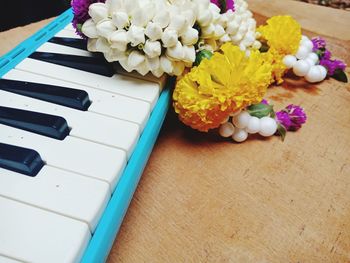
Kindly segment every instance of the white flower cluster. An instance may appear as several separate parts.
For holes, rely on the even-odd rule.
[[[254,134],[258,133],[262,136],[267,137],[271,136],[275,134],[277,130],[277,123],[275,119],[267,116],[260,119],[254,116],[251,116],[247,111],[243,111],[237,114],[232,117],[232,121],[229,121],[222,123],[219,129],[219,134],[223,137],[232,137],[233,140],[237,142],[242,142],[247,139],[249,134]]]
[[[283,60],[283,62],[287,68],[292,68],[294,74],[301,77],[305,77],[308,82],[313,83],[322,81],[326,78],[327,74],[327,70],[323,65],[318,65],[319,61],[319,57],[316,53],[312,52],[313,44],[311,40],[307,36],[302,36],[299,48],[295,55],[286,55]]]
[[[250,13],[244,0],[236,0],[236,12],[229,11],[220,15],[220,9],[208,0],[107,0],[106,3],[94,3],[90,5],[89,10],[90,19],[83,24],[82,31],[88,38],[88,51],[102,52],[108,62],[118,61],[125,70],[129,71],[135,70],[142,75],[152,72],[156,77],[160,77],[163,73],[180,76],[186,67],[191,67],[196,57],[196,52],[205,48],[215,51],[223,42],[232,41],[244,50],[251,46],[259,48],[258,43],[255,39],[255,21]]]

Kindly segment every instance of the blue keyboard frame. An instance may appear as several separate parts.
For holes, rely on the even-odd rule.
[[[81,263],[92,263],[105,262],[121,225],[148,159],[155,143],[169,107],[171,96],[171,89],[174,85],[174,81],[169,81],[161,93],[159,98],[152,112],[149,120],[126,167],[105,210],[87,247],[82,258]],[[72,10],[68,9],[53,21],[20,44],[8,53],[0,58],[0,77],[1,77],[37,49],[41,45],[46,42],[69,23],[72,21],[73,15]]]

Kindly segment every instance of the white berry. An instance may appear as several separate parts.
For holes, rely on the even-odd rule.
[[[308,56],[310,52],[306,47],[302,46],[300,46],[295,56],[299,59],[304,59]]]
[[[292,68],[297,61],[296,57],[292,55],[286,55],[283,59],[283,61],[284,65],[288,68]]]
[[[319,60],[319,58],[317,54],[312,52],[307,56],[306,60],[307,59],[308,60],[312,60],[314,63],[315,65]]]
[[[301,46],[305,47],[309,52],[311,52],[313,48],[313,44],[311,40],[308,39],[304,41],[301,43]]]
[[[277,128],[277,124],[275,120],[276,119],[274,119],[270,117],[264,117],[260,119],[260,129],[259,134],[265,137],[271,136],[276,132]]]
[[[246,127],[247,127],[249,121],[251,117],[249,113],[245,111],[244,111],[239,114],[233,117],[232,119],[232,123],[238,128],[242,129]]]
[[[298,60],[293,67],[293,71],[295,75],[300,76],[305,76],[308,72],[310,70],[310,66],[308,62],[303,60]]]
[[[260,122],[259,118],[258,118],[254,116],[253,115],[250,119],[246,128],[246,131],[251,134],[253,134],[259,132],[260,128]]]
[[[308,36],[302,35],[300,43],[301,44],[306,41],[310,39],[307,37]]]
[[[236,129],[236,130],[232,137],[234,141],[238,142],[242,142],[246,140],[248,136],[248,133],[243,129]]]
[[[327,74],[327,70],[324,66],[320,65],[317,65],[317,66],[319,69],[321,73],[322,79],[323,80],[326,78]]]
[[[322,66],[320,65],[316,65],[311,67],[308,73],[305,77],[306,80],[311,83],[319,82],[325,79],[327,73],[326,69]]]
[[[232,123],[228,122],[227,122],[223,124],[222,124],[219,129],[219,133],[221,136],[226,138],[232,136],[235,130],[235,128]]]

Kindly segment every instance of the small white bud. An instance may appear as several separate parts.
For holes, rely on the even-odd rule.
[[[114,32],[110,35],[109,39],[112,48],[115,48],[121,51],[126,51],[128,42],[127,32],[124,30],[119,30]]]
[[[283,59],[283,63],[289,70],[289,68],[293,68],[293,67],[297,61],[296,57],[292,55],[286,55]]]
[[[149,37],[152,41],[160,39],[162,35],[162,29],[159,24],[155,23],[149,22],[146,27],[145,31],[145,35]]]
[[[186,23],[188,26],[193,27],[193,26],[195,23],[196,19],[196,15],[193,10],[189,9],[190,10],[186,10],[182,12],[182,16],[185,17]]]
[[[104,53],[109,51],[110,49],[110,45],[107,40],[108,39],[102,38],[101,37],[97,39],[96,44],[96,49],[98,52],[102,52]]]
[[[227,42],[231,41],[231,38],[227,35],[229,34],[224,34],[220,39],[220,41],[224,43]]]
[[[120,12],[114,12],[112,16],[112,21],[115,26],[119,29],[122,29],[128,25],[130,24],[128,16],[125,12],[118,11]]]
[[[159,41],[153,41],[147,40],[145,44],[143,49],[146,55],[150,58],[152,58],[160,56],[161,52],[161,45]]]
[[[147,61],[144,61],[135,68],[137,72],[143,76],[147,74],[150,70],[147,63],[145,62]]]
[[[165,56],[161,56],[160,61],[160,68],[165,72],[169,74],[171,74],[173,70],[173,67],[171,61]]]
[[[119,63],[127,72],[131,72],[133,69],[133,68],[129,66],[128,62],[128,58],[124,58],[126,59],[122,59],[118,61]]]
[[[185,68],[185,66],[184,62],[180,61],[172,61],[173,70],[173,74],[176,76],[180,76],[183,72]]]
[[[164,73],[164,72],[161,67],[160,67],[156,69],[151,71],[154,76],[158,78],[160,78]]]
[[[191,27],[187,27],[187,28],[181,36],[181,42],[185,45],[192,45],[196,43],[197,43],[198,39],[198,34],[199,34],[197,30]]]
[[[117,49],[110,49],[109,51],[104,53],[104,56],[108,62],[112,62],[122,60],[127,58],[126,53]]]
[[[88,38],[87,43],[87,50],[93,52],[97,52],[96,45],[97,39],[95,38]]]
[[[202,27],[201,36],[201,37],[206,38],[211,38],[215,33],[215,26],[212,24],[208,25],[210,26]]]
[[[136,68],[137,66],[145,61],[145,56],[140,53],[142,52],[136,51],[135,50],[131,52],[128,57],[128,65],[132,68]]]
[[[185,46],[187,45],[183,46],[183,51],[184,55],[183,60],[186,62],[193,63],[195,61],[196,55],[195,49],[193,45],[189,46]]]
[[[222,37],[225,33],[225,31],[223,27],[221,25],[217,24],[215,27],[214,36],[217,40],[218,39]]]
[[[209,25],[211,22],[213,18],[212,13],[208,10],[202,10],[204,11],[200,12],[199,17],[198,15],[197,22],[198,22],[200,26],[204,27]]]
[[[149,58],[147,55],[146,57],[146,61],[147,65],[150,70],[150,71],[154,71],[157,70],[160,66],[160,61],[159,57],[157,57]]]
[[[170,47],[175,46],[178,41],[178,36],[176,30],[172,29],[166,28],[163,33],[163,34],[161,38],[164,47]]]
[[[157,24],[162,28],[164,28],[168,26],[170,21],[170,15],[168,11],[160,12],[158,12],[155,16],[154,15],[153,22]]]
[[[140,44],[145,42],[145,37],[144,33],[145,29],[142,27],[137,26],[133,25],[131,25],[128,32],[127,32],[129,43],[130,41],[132,46],[136,46]]]
[[[92,19],[88,19],[87,22],[86,20],[82,26],[82,32],[89,38],[97,38],[98,36],[98,34],[95,23],[94,22]]]
[[[97,23],[104,19],[106,19],[108,16],[108,10],[106,4],[102,3],[94,3],[89,6],[89,10],[88,13],[94,22]]]
[[[177,31],[179,33],[181,33],[184,29],[186,25],[186,21],[184,17],[181,15],[176,15],[171,18],[170,23],[168,27],[169,29],[173,29]]]
[[[114,32],[116,29],[116,28],[113,24],[111,20],[107,19],[103,20],[101,20],[96,26],[97,31],[99,35],[104,37],[108,39],[110,34]]]
[[[184,56],[184,52],[183,47],[180,41],[179,42],[178,40],[176,45],[172,47],[168,47],[166,50],[166,55],[173,60],[177,61],[178,60],[182,60]]]
[[[239,28],[239,24],[235,21],[231,21],[227,24],[226,31],[227,33],[233,35],[231,34],[235,34],[238,30]]]

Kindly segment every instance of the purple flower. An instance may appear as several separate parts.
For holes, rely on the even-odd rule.
[[[284,109],[276,113],[277,121],[286,128],[287,131],[295,131],[301,128],[302,124],[306,122],[307,117],[303,109],[299,106],[297,106],[292,104],[290,105],[289,105]]]
[[[327,74],[330,76],[334,75],[334,74],[337,69],[341,69],[339,70],[344,71],[346,67],[346,64],[343,62],[339,60],[335,60],[327,59],[322,58],[320,61],[320,65],[325,66],[327,70]]]
[[[313,50],[314,52],[318,50],[326,47],[326,43],[325,40],[320,37],[314,37],[316,38],[312,38],[312,40],[311,40],[313,44]]]
[[[216,5],[220,8],[221,12],[224,13],[228,11],[229,10],[235,11],[234,4],[234,0],[210,0],[210,2]],[[225,10],[223,10],[223,6],[225,6]]]
[[[82,37],[85,38],[87,37],[81,32],[81,27],[84,22],[90,18],[89,14],[88,13],[89,7],[92,3],[101,2],[105,2],[105,0],[71,0],[71,4],[73,11],[74,17],[72,23],[73,27],[76,29],[76,33]]]
[[[262,104],[269,105],[268,101],[265,99],[263,99],[260,103]]]

